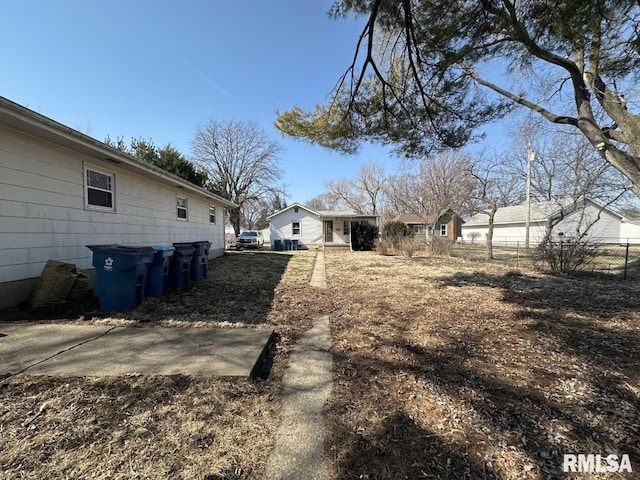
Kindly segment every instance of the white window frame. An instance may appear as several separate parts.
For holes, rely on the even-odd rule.
[[[216,223],[216,217],[217,213],[215,205],[209,205],[209,223],[215,225]],[[212,216],[213,216],[213,221],[211,220]],[[212,214],[213,211],[213,215]]]
[[[440,236],[448,236],[448,225],[446,224],[441,224],[440,227]]]
[[[189,217],[189,199],[186,195],[176,194],[175,211],[176,215],[176,219],[179,221],[188,221]],[[185,219],[178,216],[178,209],[180,208],[185,210],[186,215]],[[185,201],[185,207],[178,207],[178,198],[186,200]]]
[[[292,235],[301,235],[301,222],[299,221],[293,221],[292,224]],[[298,231],[296,234],[295,229],[296,227],[293,225],[297,224],[298,225],[297,229]]]
[[[116,177],[115,173],[103,169],[90,164],[84,163],[83,174],[85,209],[106,212],[116,212]],[[112,207],[107,207],[89,204],[89,196],[88,194],[89,188],[100,191],[111,193],[112,197]],[[97,187],[89,186],[87,176],[88,171],[92,171],[104,175],[111,177],[111,191]]]

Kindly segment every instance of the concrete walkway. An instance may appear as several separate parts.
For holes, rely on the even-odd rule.
[[[310,282],[310,285],[319,288],[326,289],[326,278],[325,259],[323,250],[319,250],[316,256],[314,268]]]
[[[266,345],[272,334],[272,330],[256,329],[213,329],[148,327],[142,328],[130,328],[83,325],[39,324],[0,324],[0,373],[18,373],[66,376],[101,376],[137,373],[149,375],[202,374],[221,376],[250,376],[264,353]]]
[[[329,316],[324,316],[314,320],[313,327],[304,334],[291,356],[289,366],[284,376],[283,407],[280,426],[276,438],[276,443],[268,462],[266,480],[325,480],[330,478],[329,472],[324,460],[325,423],[324,408],[331,391],[331,373],[332,357],[329,351]]]

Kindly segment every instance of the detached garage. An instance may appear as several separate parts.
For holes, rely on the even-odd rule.
[[[553,201],[534,203],[530,205],[530,243],[537,246],[545,237],[549,228],[553,225],[553,235],[556,239],[561,233],[566,239],[575,236],[576,232],[587,232],[587,238],[593,242],[606,243],[640,243],[640,228],[616,212],[589,199],[574,200],[566,198]],[[493,240],[495,244],[524,244],[526,236],[526,217],[527,211],[525,205],[498,208],[494,217],[494,227]],[[464,242],[485,242],[488,231],[488,214],[479,212],[462,225],[462,234]]]
[[[103,143],[4,98],[0,98],[0,308],[14,306],[28,298],[47,260],[52,259],[76,264],[80,268],[91,270],[91,253],[85,246],[95,244],[149,245],[202,240],[211,241],[210,257],[224,253],[224,208],[235,207],[233,203],[184,180],[110,147]]]

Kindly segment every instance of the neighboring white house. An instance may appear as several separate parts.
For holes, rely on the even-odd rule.
[[[631,219],[625,218],[621,226],[621,242],[636,243],[640,243],[640,219]]]
[[[270,224],[270,238],[272,245],[274,240],[297,239],[303,247],[322,245],[340,247],[351,247],[351,228],[353,223],[365,221],[377,226],[378,217],[373,215],[361,215],[351,211],[315,211],[298,203],[293,204],[269,216]]]
[[[105,244],[150,245],[177,242],[207,240],[212,243],[210,257],[221,255],[224,250],[224,208],[234,204],[187,181],[140,161],[105,144],[4,98],[0,96],[0,308],[16,305],[28,297],[47,260],[52,259],[73,263],[90,271],[92,255],[86,245]]]
[[[554,224],[552,232],[554,238],[574,238],[577,232],[587,232],[586,238],[594,242],[611,243],[629,242],[640,243],[640,225],[631,223],[621,215],[589,199],[580,200],[575,202],[571,199],[563,199],[555,201],[551,201],[531,204],[530,217],[530,244],[537,245],[543,240],[550,226]],[[495,244],[524,244],[526,235],[526,205],[499,208],[495,213],[493,240]],[[462,225],[462,234],[464,242],[485,242],[488,231],[488,214],[479,212]]]

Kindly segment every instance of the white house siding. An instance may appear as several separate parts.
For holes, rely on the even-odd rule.
[[[625,243],[627,242],[636,244],[640,244],[640,225],[633,223],[629,222],[621,223],[621,242]]]
[[[290,208],[275,216],[270,219],[270,238],[271,242],[277,239],[297,239],[303,244],[307,246],[314,245],[319,245],[323,243],[323,233],[322,224],[317,216],[302,208],[298,208],[297,214],[294,208]],[[292,226],[292,222],[300,222],[300,235],[293,235]]]
[[[493,240],[495,244],[511,244],[524,243],[526,235],[524,223],[512,224],[494,225]],[[462,225],[462,232],[463,241],[470,243],[472,240],[477,243],[481,243],[485,242],[488,231],[488,226],[468,226]],[[536,244],[543,240],[546,231],[545,222],[531,222],[530,227],[530,242]],[[480,235],[476,238],[472,239],[472,232],[476,232]]]
[[[212,243],[211,256],[220,255],[224,250],[223,207],[216,204],[217,224],[209,224],[209,205],[213,204],[207,197],[181,193],[181,189],[168,186],[153,179],[124,169],[109,161],[101,161],[0,126],[0,308],[7,305],[10,301],[1,292],[3,286],[9,288],[7,283],[38,277],[48,259],[67,261],[85,269],[91,269],[91,253],[85,245],[114,243],[134,245],[150,245],[185,241],[208,240]],[[115,212],[103,212],[85,209],[84,188],[84,162],[115,174]],[[189,220],[185,222],[176,219],[176,193],[189,198]],[[10,302],[15,304],[25,298],[19,298]]]
[[[600,207],[588,202],[584,208],[571,213],[554,227],[553,231],[555,236],[560,232],[567,236],[575,236],[576,231],[582,232],[587,231],[587,237],[590,241],[606,243],[619,243],[621,234],[621,218],[606,210],[601,211]],[[600,218],[597,217],[600,212]]]
[[[574,236],[576,231],[582,232],[590,225],[588,232],[588,239],[595,242],[612,243],[619,243],[621,236],[621,221],[619,217],[606,210],[601,210],[600,219],[596,219],[601,208],[588,202],[582,214],[579,210],[568,215],[553,228],[554,238],[559,238],[558,233],[563,233],[565,237]],[[495,225],[493,239],[495,244],[515,244],[524,242],[526,233],[525,222]],[[462,234],[465,242],[471,242],[472,231],[481,235],[473,241],[480,243],[485,241],[489,226],[470,226],[462,225]],[[547,230],[546,222],[530,222],[530,243],[536,245],[542,241]]]

